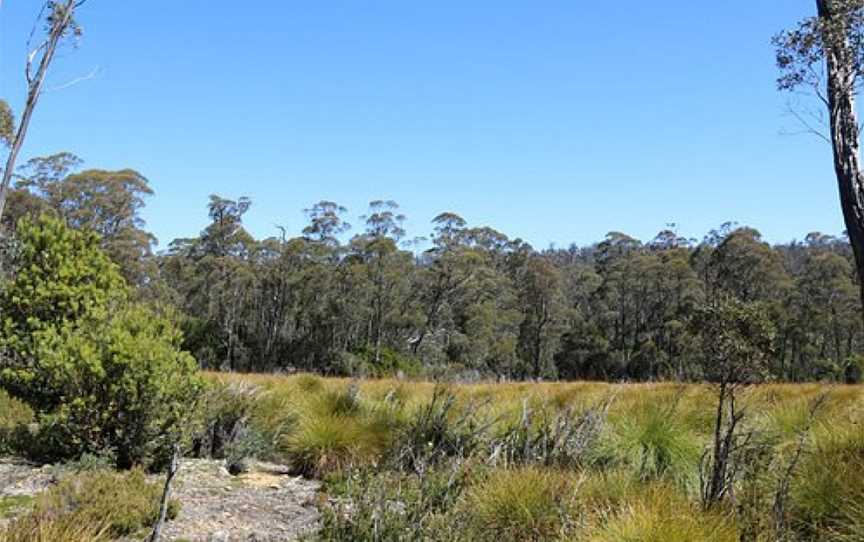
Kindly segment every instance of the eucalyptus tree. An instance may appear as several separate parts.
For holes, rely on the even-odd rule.
[[[483,257],[478,251],[464,243],[468,224],[461,216],[450,212],[438,214],[432,221],[435,230],[431,237],[433,246],[425,252],[421,260],[422,264],[418,272],[418,282],[417,287],[420,291],[420,304],[423,317],[417,336],[412,339],[411,349],[414,355],[418,354],[429,334],[443,331],[449,335],[455,328],[454,310],[466,296],[479,267],[483,265]]]
[[[14,117],[11,110],[6,102],[0,102],[0,139],[9,146],[9,150],[0,180],[0,221],[2,221],[18,157],[26,137],[34,110],[43,92],[47,73],[63,40],[79,38],[83,31],[75,20],[76,10],[84,4],[87,0],[49,0],[42,3],[37,24],[44,24],[44,37],[37,45],[28,44],[29,50],[25,66],[25,74],[27,85],[26,100],[17,126],[15,126]]]
[[[779,300],[787,292],[790,285],[790,279],[783,265],[781,256],[767,243],[763,241],[760,233],[752,228],[742,227],[728,233],[712,253],[710,261],[711,275],[708,286],[712,295],[719,293],[730,294],[744,301],[763,301],[767,302]]]
[[[528,260],[520,277],[518,285],[522,313],[523,317],[520,327],[519,350],[523,360],[527,363],[531,375],[535,378],[540,378],[549,372],[554,352],[557,347],[563,322],[565,306],[561,288],[562,284],[561,272],[546,258],[534,256]]]
[[[249,307],[249,299],[255,275],[251,260],[256,247],[255,239],[243,228],[242,218],[252,204],[248,198],[232,200],[211,194],[207,209],[211,222],[197,238],[176,240],[171,243],[169,253],[161,259],[162,276],[170,282],[181,300],[183,309],[192,317],[186,324],[186,343],[202,364],[234,370],[250,367],[249,347],[244,338]]]
[[[310,208],[303,210],[309,220],[309,224],[304,228],[302,233],[305,238],[327,246],[335,246],[339,244],[339,236],[350,230],[351,224],[344,220],[343,216],[348,209],[332,201],[321,200]]]
[[[778,86],[780,90],[794,92],[803,89],[812,93],[828,113],[829,134],[824,136],[816,127],[807,125],[808,129],[829,141],[833,151],[833,164],[839,191],[842,213],[853,250],[860,287],[860,296],[864,304],[864,173],[861,169],[860,156],[860,125],[855,103],[861,87],[860,83],[864,70],[864,0],[816,0],[816,16],[803,19],[795,28],[782,32],[774,37],[777,64],[780,71]]]
[[[152,247],[156,241],[155,237],[144,229],[146,224],[141,215],[147,197],[153,194],[148,181],[142,174],[130,169],[113,171],[97,169],[80,170],[83,161],[72,153],[63,152],[48,156],[32,158],[18,170],[14,189],[10,192],[6,228],[12,228],[16,220],[23,216],[35,217],[44,212],[52,213],[64,220],[69,227],[98,233],[102,247],[119,266],[126,280],[135,285],[146,285],[155,275],[155,266],[152,256]]]
[[[355,236],[351,242],[353,253],[359,257],[358,265],[362,267],[368,287],[369,311],[368,328],[368,343],[372,349],[373,360],[376,365],[380,364],[385,335],[395,330],[398,325],[397,320],[405,314],[406,307],[404,302],[408,299],[413,259],[411,254],[400,249],[399,244],[406,234],[404,227],[405,216],[398,212],[399,205],[392,201],[374,200],[369,205],[369,213],[360,218],[365,222],[366,228],[364,232]]]

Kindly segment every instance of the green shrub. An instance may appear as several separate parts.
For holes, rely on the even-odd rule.
[[[114,453],[121,468],[164,458],[200,387],[195,360],[179,349],[181,336],[169,317],[128,300],[127,289],[115,266],[99,248],[96,235],[69,229],[58,220],[42,216],[35,224],[22,219],[18,229],[19,250],[13,278],[0,294],[0,311],[3,315],[0,345],[9,354],[0,367],[0,385],[35,410],[43,451],[49,454],[48,460],[75,458],[85,453]]]
[[[0,455],[4,454],[17,452],[18,444],[20,440],[18,436],[26,429],[25,425],[32,421],[33,415],[31,409],[19,401],[11,397],[0,388]]]
[[[857,354],[846,359],[843,365],[843,380],[848,384],[857,384],[864,381],[864,356]]]
[[[422,374],[423,368],[418,360],[389,348],[382,348],[376,361],[374,349],[364,348],[342,358],[340,369],[343,373],[349,376],[382,377],[393,376],[400,374],[411,377]]]
[[[136,534],[152,525],[157,516],[162,489],[160,484],[147,482],[142,470],[138,469],[120,474],[108,471],[98,471],[85,473],[66,479],[37,497],[30,512],[12,522],[4,535],[0,535],[0,541],[13,542],[28,540],[61,541],[105,540]],[[173,520],[179,512],[179,503],[172,500],[169,504],[168,517]]]
[[[536,465],[566,467],[576,466],[586,460],[601,434],[606,421],[608,403],[586,409],[583,413],[577,415],[572,407],[551,414],[548,408],[541,409],[537,412],[532,411],[526,401],[523,405],[523,412],[520,421],[509,426],[505,430],[492,444],[491,460],[506,466],[525,465]]]
[[[458,409],[457,398],[448,388],[436,387],[430,400],[419,407],[399,429],[391,454],[392,463],[398,468],[420,472],[446,458],[468,458],[485,443],[485,439],[489,426],[478,419],[475,406],[471,405]]]
[[[220,381],[210,384],[203,395],[199,411],[201,416],[193,441],[193,456],[210,458],[225,459],[230,469],[239,467],[245,459],[264,456],[270,451],[266,437],[252,422],[255,411],[264,393],[260,388],[245,381]]]
[[[322,502],[322,529],[318,536],[323,540],[347,541],[366,540],[457,540],[462,526],[459,520],[452,512],[456,503],[471,480],[472,467],[462,462],[456,462],[428,471],[421,476],[370,469],[362,469],[345,473],[329,485],[331,499]]]

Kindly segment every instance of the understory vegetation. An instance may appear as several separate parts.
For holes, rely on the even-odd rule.
[[[159,484],[146,481],[144,472],[138,469],[125,473],[118,473],[103,467],[81,472],[64,472],[58,484],[38,496],[30,502],[22,503],[26,511],[11,521],[6,530],[0,530],[0,542],[105,542],[132,535],[137,537],[148,532],[157,516],[162,489]],[[178,502],[171,500],[168,511],[169,517],[176,517],[180,506]]]
[[[734,473],[724,499],[705,501],[701,479],[713,441],[717,387],[712,385],[568,383],[530,383],[451,385],[395,380],[350,380],[312,376],[234,376],[212,373],[207,380],[221,402],[202,415],[210,426],[227,419],[226,406],[241,403],[235,423],[224,426],[223,457],[232,449],[290,465],[296,473],[324,479],[322,540],[444,540],[739,541],[860,541],[864,496],[864,387],[770,384],[741,388],[735,398],[744,412],[739,447],[729,461]]]
[[[231,472],[242,472],[250,460],[270,460],[288,465],[294,473],[319,478],[326,483],[318,503],[322,516],[321,540],[439,540],[740,541],[859,541],[864,523],[864,388],[858,385],[764,384],[740,389],[736,397],[745,414],[738,451],[729,459],[735,472],[724,499],[705,501],[702,478],[713,442],[716,384],[494,383],[452,385],[396,380],[350,380],[309,375],[279,376],[209,374],[194,416],[194,436],[183,449],[188,456],[225,459]],[[142,470],[114,473],[111,458],[88,456],[67,466],[59,484],[31,502],[20,503],[24,509],[0,536],[0,540],[108,540],[142,530],[152,523],[161,487],[145,480]],[[14,427],[31,419],[27,407],[1,394],[0,426]],[[4,432],[0,442],[6,450],[21,453],[13,432]],[[181,502],[171,504],[171,515],[183,510]]]

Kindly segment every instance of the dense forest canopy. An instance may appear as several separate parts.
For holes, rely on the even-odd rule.
[[[769,322],[774,336],[770,370],[773,377],[781,380],[858,379],[861,365],[862,323],[852,254],[847,239],[813,232],[803,240],[771,246],[754,228],[725,223],[699,241],[680,237],[671,226],[645,242],[615,231],[591,246],[541,249],[447,211],[433,218],[431,236],[422,243],[408,238],[399,206],[393,201],[373,201],[354,227],[348,223],[349,211],[335,202],[321,201],[304,210],[308,223],[298,238],[282,234],[257,240],[244,229],[243,218],[254,206],[247,197],[234,200],[214,195],[205,204],[211,223],[194,237],[175,239],[157,254],[140,212],[152,190],[143,174],[130,170],[81,169],[81,160],[69,153],[32,159],[21,167],[4,222],[9,230],[21,216],[54,213],[73,226],[98,232],[104,248],[143,300],[176,306],[184,315],[185,345],[205,368],[244,371],[302,370],[333,374],[412,374],[497,376],[514,378],[619,379],[703,378],[709,368],[698,343],[697,317],[699,306],[726,296],[754,304]]]

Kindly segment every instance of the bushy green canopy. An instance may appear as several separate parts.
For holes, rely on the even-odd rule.
[[[40,421],[40,437],[47,439],[45,450],[58,457],[74,457],[82,454],[112,452],[122,466],[149,461],[165,450],[178,435],[183,417],[200,387],[195,359],[180,349],[181,335],[169,318],[154,309],[131,301],[126,285],[117,268],[100,249],[98,235],[70,229],[57,219],[44,216],[35,221],[22,220],[18,228],[18,248],[13,264],[13,275],[0,294],[3,336],[0,340],[4,353],[0,367],[0,385],[35,409]]]

